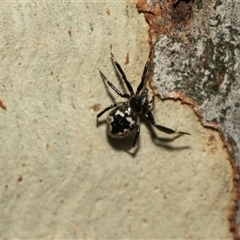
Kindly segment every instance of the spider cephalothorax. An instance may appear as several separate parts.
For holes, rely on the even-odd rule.
[[[146,76],[149,66],[149,58],[145,65],[142,76],[141,81],[135,93],[131,85],[127,79],[124,72],[119,64],[115,59],[111,52],[111,56],[117,68],[120,73],[125,84],[129,92],[124,94],[120,91],[110,82],[109,82],[101,71],[99,71],[102,78],[117,94],[123,98],[128,100],[124,102],[120,102],[112,104],[103,110],[97,115],[97,119],[107,111],[113,109],[109,114],[107,121],[107,130],[109,135],[116,138],[121,138],[126,136],[136,128],[136,134],[133,142],[131,147],[134,147],[138,138],[140,131],[140,120],[139,115],[141,114],[145,116],[149,120],[151,124],[159,130],[169,134],[177,133],[180,134],[190,134],[185,132],[177,132],[169,128],[159,125],[155,122],[154,118],[151,112],[151,104],[153,100],[149,101],[148,98],[148,92],[145,86],[146,80]]]

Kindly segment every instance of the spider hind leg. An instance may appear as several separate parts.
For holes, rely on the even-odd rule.
[[[117,106],[116,102],[115,104],[112,104],[104,109],[99,113],[97,115],[97,121],[98,119],[98,118],[104,114],[104,113],[113,108]]]
[[[156,123],[154,119],[153,115],[149,110],[145,115],[146,117],[150,122],[153,126],[159,130],[168,134],[184,134],[191,135],[190,133],[184,132],[179,132],[174,130],[167,127],[162,126]]]
[[[136,123],[136,132],[132,145],[132,147],[135,147],[135,145],[139,136],[140,132],[140,119],[138,116]]]

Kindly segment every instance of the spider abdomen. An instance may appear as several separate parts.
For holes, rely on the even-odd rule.
[[[111,111],[108,117],[107,122],[107,130],[109,135],[116,138],[120,138],[124,137],[130,133],[136,126],[136,117],[134,117],[133,113],[131,108],[127,106],[121,106],[123,107],[118,107]]]

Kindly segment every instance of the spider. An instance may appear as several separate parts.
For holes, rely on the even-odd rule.
[[[99,70],[101,76],[103,81],[107,82],[108,86],[113,90],[121,97],[127,99],[125,102],[119,102],[112,104],[104,109],[97,116],[97,121],[103,114],[111,109],[113,109],[109,114],[107,121],[107,131],[110,136],[116,138],[121,138],[125,137],[131,133],[136,128],[136,133],[132,145],[134,147],[139,136],[140,132],[140,114],[144,115],[151,124],[157,129],[168,134],[172,134],[176,133],[181,135],[186,134],[190,135],[190,133],[184,132],[177,132],[167,127],[162,126],[156,123],[153,115],[151,111],[151,104],[154,99],[154,95],[151,101],[148,100],[148,91],[145,86],[146,82],[146,76],[150,63],[150,59],[151,51],[147,61],[145,64],[140,84],[139,84],[135,93],[133,89],[120,65],[116,60],[113,54],[111,53],[112,59],[117,69],[120,73],[123,80],[129,92],[130,93],[123,93],[119,90],[109,81],[107,79],[103,73]]]

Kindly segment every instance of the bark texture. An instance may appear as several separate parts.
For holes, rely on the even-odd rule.
[[[165,0],[153,1],[149,0],[146,5],[144,1],[138,1],[138,9],[145,12],[145,16],[150,26],[149,32],[152,40],[155,43],[154,70],[152,82],[152,86],[157,94],[163,98],[171,98],[180,99],[184,102],[190,104],[200,118],[203,125],[217,129],[220,133],[224,142],[232,156],[231,162],[233,175],[232,180],[235,187],[232,189],[237,206],[230,215],[230,228],[236,238],[239,236],[240,215],[238,210],[239,186],[238,182],[240,159],[240,126],[239,122],[240,110],[240,83],[239,79],[240,75],[240,44],[239,40],[240,32],[240,20],[239,16],[240,8],[240,4],[238,0],[229,0],[225,1],[213,0]]]

